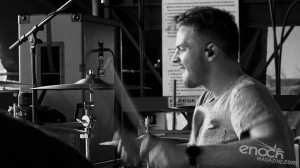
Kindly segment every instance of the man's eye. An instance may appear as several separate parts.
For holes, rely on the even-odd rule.
[[[179,49],[178,50],[179,53],[182,53],[186,50],[181,48]]]

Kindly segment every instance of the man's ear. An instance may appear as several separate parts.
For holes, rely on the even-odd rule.
[[[208,61],[211,61],[217,56],[218,52],[218,48],[214,43],[210,43],[206,45],[205,50],[205,55]]]

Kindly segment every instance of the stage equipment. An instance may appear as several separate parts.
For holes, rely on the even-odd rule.
[[[54,85],[44,86],[33,88],[31,89],[36,90],[88,90],[92,89],[97,90],[109,90],[114,89],[114,86],[103,81],[95,78],[95,76],[91,70],[88,75],[85,76],[87,77],[78,81],[73,84],[66,84]]]
[[[113,86],[107,83],[95,78],[95,76],[91,70],[90,70],[88,75],[85,76],[87,77],[78,81],[73,85],[69,85],[67,84],[62,88],[61,89],[60,85],[44,87],[45,88],[54,88],[54,90],[58,89],[58,90],[62,89],[71,90],[79,90],[77,89],[87,90],[89,97],[88,101],[84,101],[83,105],[85,113],[84,114],[81,119],[77,119],[78,123],[82,124],[84,131],[79,130],[67,129],[63,128],[65,127],[49,126],[43,128],[45,128],[55,130],[59,130],[64,132],[69,130],[71,134],[73,130],[76,133],[81,133],[79,138],[83,138],[85,141],[85,154],[86,158],[90,160],[91,159],[90,150],[91,142],[91,138],[93,138],[92,129],[96,120],[95,116],[91,114],[91,110],[93,110],[95,106],[93,100],[93,95],[94,89],[104,89],[108,90],[113,88]],[[31,88],[34,90],[39,90],[42,88]]]
[[[34,26],[31,27],[33,28],[22,35],[18,35],[20,36],[18,40],[8,48],[11,50],[19,46],[24,42],[28,40],[30,47],[28,47],[30,51],[31,58],[31,62],[32,86],[35,87],[37,86],[36,67],[36,53],[37,45],[42,42],[41,41],[38,37],[37,39],[37,33],[40,31],[44,30],[44,25],[46,24],[53,18],[58,14],[60,13],[70,5],[73,0],[69,0],[59,8],[42,19],[39,23]],[[37,112],[37,92],[34,90],[32,93],[32,122],[35,123],[37,122],[37,116],[36,118]]]
[[[21,92],[37,91],[38,95],[38,104],[50,106],[63,113],[67,118],[67,122],[74,122],[74,108],[77,103],[82,103],[86,102],[86,109],[90,101],[90,90],[92,87],[93,93],[93,101],[94,107],[89,107],[93,116],[97,120],[93,124],[93,128],[89,134],[93,135],[90,145],[90,159],[94,164],[115,158],[115,149],[112,147],[99,147],[99,143],[103,141],[111,140],[115,129],[115,91],[113,87],[115,84],[115,75],[119,68],[119,60],[121,57],[121,39],[122,33],[119,22],[88,15],[80,14],[70,14],[67,13],[58,15],[45,25],[44,30],[38,33],[37,37],[42,41],[37,47],[36,61],[37,87],[21,86]],[[30,58],[30,54],[28,50],[29,44],[25,44],[19,46],[19,71],[21,83],[30,83],[31,79]],[[99,77],[95,75],[92,80],[95,84],[83,84],[89,79],[85,78],[89,70],[96,71],[99,65],[98,64],[99,41],[103,42],[103,47],[111,50],[114,54],[114,59],[109,52],[104,52],[103,64],[104,76]],[[32,27],[40,22],[46,16],[43,14],[37,14],[33,15],[19,15],[19,34],[21,35],[29,31]],[[70,144],[85,155],[86,155],[81,146],[77,144]],[[77,134],[71,134],[69,139],[79,139],[81,145],[81,140]],[[97,80],[103,82],[99,85]]]
[[[25,84],[17,82],[10,82],[4,81],[0,81],[0,86],[7,87],[15,87],[28,86],[32,86],[32,84]]]
[[[121,87],[115,86],[107,83],[101,80],[97,79],[93,76],[91,75],[87,75],[86,78],[82,79],[77,82],[73,84],[66,84],[54,85],[44,86],[33,88],[31,89],[36,90],[87,90],[91,89],[98,90],[104,90],[121,89]],[[129,90],[139,90],[140,88],[140,86],[128,85],[126,85],[125,84],[124,89]],[[151,89],[153,88],[147,87],[143,87],[143,89]]]
[[[56,130],[64,132],[68,132],[73,133],[74,131],[78,133],[82,133],[80,137],[85,139],[85,154],[88,159],[90,159],[90,150],[91,140],[89,140],[93,137],[92,130],[92,129],[96,121],[96,118],[92,115],[90,111],[94,109],[95,106],[93,102],[93,94],[94,90],[103,90],[120,89],[122,88],[107,83],[99,79],[96,79],[94,74],[92,70],[88,71],[90,72],[85,76],[87,77],[78,81],[73,84],[69,84],[53,85],[32,88],[32,90],[85,90],[88,92],[89,96],[89,100],[84,102],[82,107],[83,107],[85,112],[81,119],[77,119],[78,115],[78,110],[76,107],[74,120],[75,119],[80,123],[81,123],[84,128],[84,132],[79,131],[81,130],[66,129],[63,127],[57,128],[59,127],[51,125],[53,126],[48,125],[42,128],[46,128],[49,130],[56,131]],[[139,86],[128,86],[124,88],[133,89],[139,89]]]

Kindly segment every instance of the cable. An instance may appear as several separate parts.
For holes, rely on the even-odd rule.
[[[109,48],[104,48],[103,51],[109,51],[111,54],[113,58],[113,63],[115,60],[115,56],[113,51]]]
[[[59,10],[54,11],[48,14],[42,21],[42,22],[48,18],[52,16],[57,14],[58,13],[59,13],[68,8],[69,8],[69,5],[68,5],[66,6],[65,6]]]
[[[281,35],[280,40],[283,41],[283,38],[286,25],[287,21],[287,20],[292,9],[299,1],[300,0],[295,0],[289,7],[285,15],[282,27]],[[283,42],[279,47],[279,57],[281,63],[282,57],[282,52]],[[280,67],[281,70],[281,65],[279,65]]]
[[[281,73],[281,68],[282,54],[282,50],[283,44],[286,38],[284,38],[284,33],[286,25],[287,20],[290,13],[292,9],[299,1],[300,0],[295,0],[289,7],[285,15],[283,23],[282,28],[280,39],[280,43],[281,44],[277,45],[276,28],[275,15],[274,11],[275,7],[274,1],[273,4],[271,0],[269,0],[269,4],[271,20],[272,24],[274,40],[274,53],[270,59],[268,60],[266,68],[269,65],[273,57],[275,57],[275,66],[276,84],[276,93],[277,95],[281,93],[281,79],[280,81]],[[286,33],[289,34],[292,29],[290,29],[290,31]]]
[[[274,40],[273,39],[274,44],[274,48],[275,66],[276,84],[276,95],[280,95],[281,90],[280,75],[280,66],[279,66],[281,63],[279,59],[277,47],[278,47],[277,43],[276,30],[275,13],[274,11],[275,9],[275,3],[273,3],[271,2],[275,0],[269,0],[269,5],[271,20],[273,30],[273,34]]]
[[[120,8],[117,6],[110,5],[106,6],[108,7],[114,10],[114,9],[118,9],[117,10],[122,12],[128,15],[133,18],[133,19],[135,22],[139,27],[140,29],[141,26],[137,17],[131,13]]]
[[[282,47],[283,44],[290,34],[292,30],[293,30],[295,26],[291,26],[285,35],[281,38],[281,43],[280,41],[279,47]],[[274,55],[273,53],[267,62],[266,65],[264,69],[268,68],[267,67],[271,62],[274,57]],[[280,50],[278,49],[277,49],[278,51]]]

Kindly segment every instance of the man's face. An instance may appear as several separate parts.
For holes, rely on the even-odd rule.
[[[204,45],[206,45],[202,42],[204,41],[199,35],[199,34],[195,32],[193,27],[185,26],[181,26],[178,31],[177,33],[176,42],[176,49],[175,53],[172,58],[172,62],[177,63],[179,64],[179,68],[184,70],[183,74],[182,75],[185,86],[189,88],[194,88],[199,86],[205,84],[208,69],[207,66],[208,65],[204,55]]]

